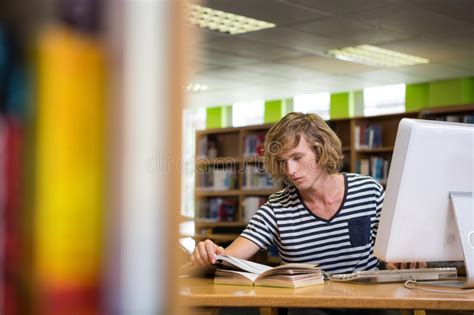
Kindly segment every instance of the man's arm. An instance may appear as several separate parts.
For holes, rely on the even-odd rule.
[[[198,243],[191,257],[192,262],[196,265],[203,265],[214,264],[216,260],[216,255],[224,254],[243,259],[248,259],[254,255],[259,249],[258,245],[247,239],[242,237],[237,237],[225,250],[222,246],[218,246],[210,240],[206,240]]]
[[[252,257],[260,249],[258,245],[257,245],[253,242],[243,237],[238,236],[231,244],[225,250],[225,254],[238,258],[244,259],[248,259]]]

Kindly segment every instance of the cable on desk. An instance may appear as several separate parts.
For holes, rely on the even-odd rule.
[[[469,293],[474,292],[474,289],[470,289],[450,290],[441,290],[431,289],[420,287],[422,286],[426,286],[430,284],[426,284],[420,283],[415,280],[409,279],[411,280],[407,280],[404,284],[404,287],[411,290],[416,289],[424,291],[433,293],[454,294],[465,294]]]

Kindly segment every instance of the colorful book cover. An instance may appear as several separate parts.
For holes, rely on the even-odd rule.
[[[36,185],[34,236],[34,264],[35,288],[38,313],[47,315],[64,314],[98,314],[103,245],[104,184],[105,120],[105,66],[103,49],[99,41],[92,36],[59,26],[48,28],[39,39],[38,82]]]
[[[2,237],[4,249],[4,253],[5,261],[4,270],[6,277],[6,287],[4,293],[4,298],[5,314],[21,314],[21,304],[22,297],[21,282],[22,266],[21,262],[23,249],[22,245],[21,224],[21,181],[22,177],[21,170],[22,143],[23,135],[21,122],[16,119],[10,117],[6,119],[6,129],[4,147],[5,161],[5,192]]]
[[[23,187],[24,175],[22,162],[24,153],[24,133],[28,88],[28,81],[26,76],[24,54],[16,33],[9,31],[0,27],[0,219],[0,314],[13,315],[25,314],[27,307],[27,299],[25,287],[23,265],[25,258],[24,238],[22,226],[24,220],[22,191]]]

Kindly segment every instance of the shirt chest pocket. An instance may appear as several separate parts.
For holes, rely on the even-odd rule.
[[[348,226],[350,242],[352,246],[362,246],[368,244],[370,240],[371,231],[370,230],[371,226],[370,217],[366,216],[367,217],[361,217],[350,219],[348,222]]]

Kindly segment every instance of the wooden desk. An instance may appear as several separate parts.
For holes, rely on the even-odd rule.
[[[294,289],[221,285],[214,285],[211,279],[188,279],[181,279],[180,293],[185,304],[189,306],[214,308],[221,307],[254,307],[270,309],[270,314],[276,314],[275,309],[279,307],[288,308],[355,308],[378,309],[425,310],[465,310],[474,311],[474,293],[464,294],[447,294],[431,293],[418,290],[405,289],[401,283],[389,284],[356,284],[338,283],[326,281],[323,285]]]

